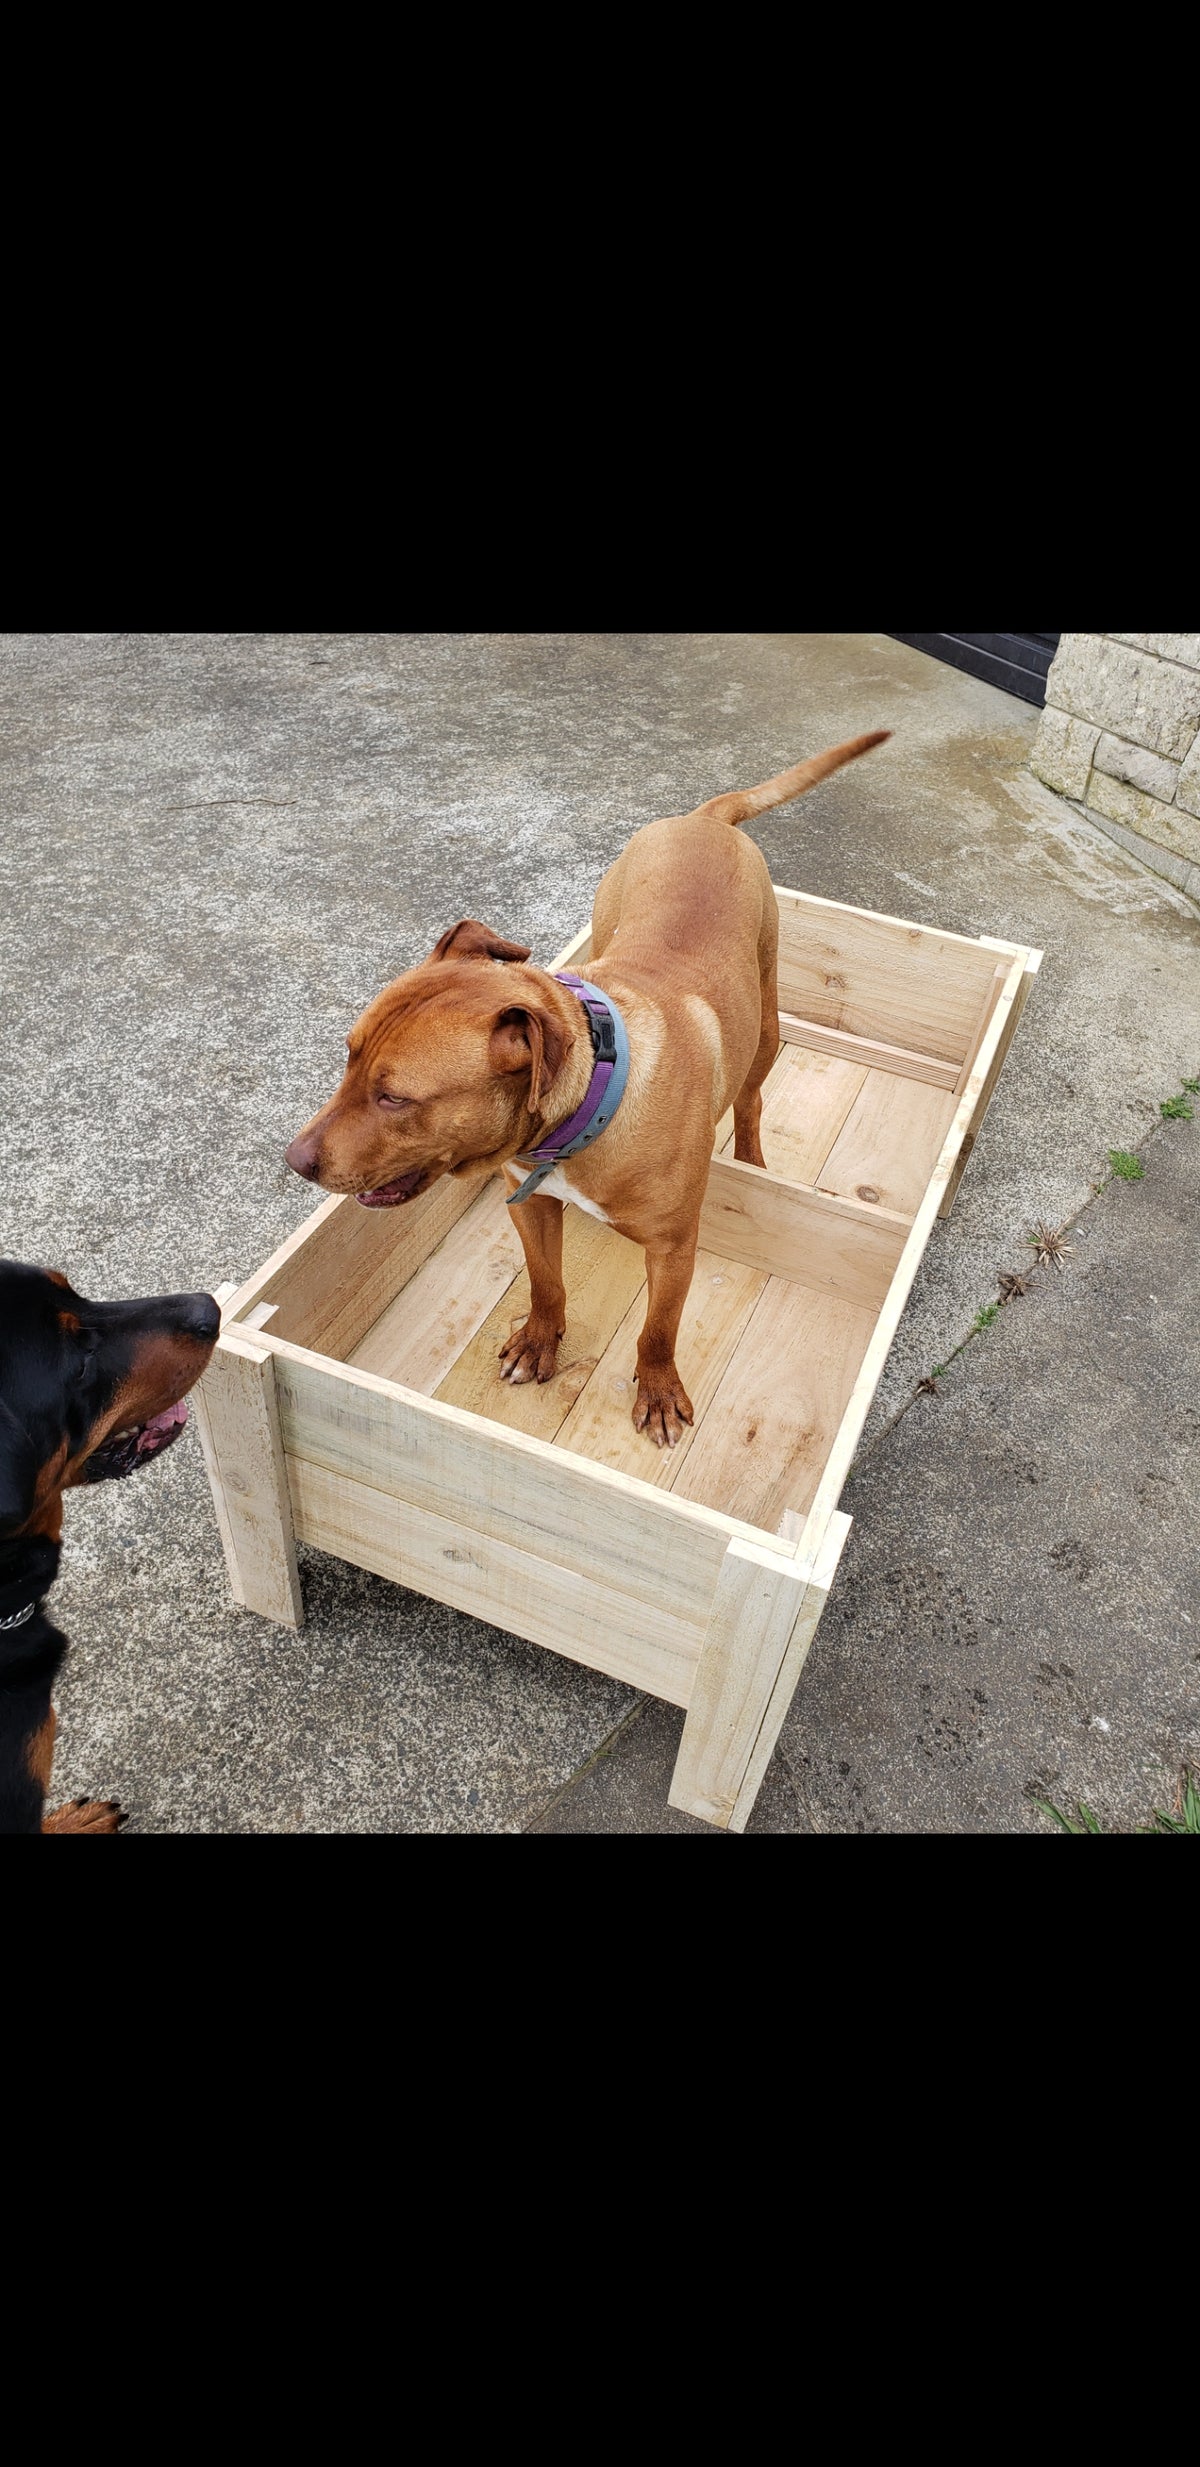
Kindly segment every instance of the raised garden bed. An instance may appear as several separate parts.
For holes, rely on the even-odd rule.
[[[646,1287],[641,1249],[573,1206],[565,1211],[566,1332],[553,1382],[514,1388],[498,1378],[499,1344],[529,1305],[528,1278],[501,1180],[443,1179],[403,1211],[373,1211],[333,1196],[226,1302],[222,1335],[197,1395],[201,1433],[235,1598],[271,1620],[301,1624],[296,1537],[687,1709],[669,1801],[721,1827],[744,1828],[836,1571],[850,1521],[837,1502],[934,1217],[948,1213],[1041,953],[984,937],[974,941],[779,888],[781,1049],[763,1092],[764,1171],[732,1160],[732,1116],[717,1129],[695,1273],[676,1348],[696,1419],[676,1450],[657,1451],[629,1418]],[[591,948],[585,931],[551,965],[581,967]]]

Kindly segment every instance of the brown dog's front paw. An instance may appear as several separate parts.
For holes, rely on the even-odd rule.
[[[555,1376],[558,1348],[562,1332],[551,1325],[539,1325],[531,1319],[512,1332],[500,1353],[500,1377],[514,1385],[536,1381],[546,1383]]]
[[[632,1416],[635,1429],[651,1438],[657,1446],[676,1446],[682,1436],[684,1426],[693,1424],[692,1405],[674,1370],[665,1374],[639,1375],[638,1393]]]
[[[66,1803],[43,1819],[42,1833],[115,1833],[127,1820],[127,1814],[116,1801],[98,1801],[81,1798]]]

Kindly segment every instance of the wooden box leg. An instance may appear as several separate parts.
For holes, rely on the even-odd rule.
[[[735,1539],[730,1542],[721,1569],[669,1793],[669,1803],[725,1829],[744,1830],[836,1572],[851,1518],[834,1510],[814,1557],[783,1556],[766,1547]]]
[[[232,1329],[221,1335],[204,1375],[192,1397],[235,1601],[273,1621],[296,1629],[304,1623],[296,1559],[290,1497],[275,1394],[273,1354]]]
[[[957,1191],[990,1103],[1017,1024],[1040,964],[1041,952],[1032,953],[1021,975],[985,1081],[964,1136],[937,1213],[940,1219],[949,1217]],[[973,1056],[968,1056],[961,1084],[965,1086]],[[1005,972],[997,971],[1002,980]],[[977,1041],[982,1041],[982,1030]]]

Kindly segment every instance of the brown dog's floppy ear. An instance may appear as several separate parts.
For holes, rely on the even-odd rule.
[[[5,1404],[0,1399],[0,1538],[18,1532],[33,1512],[38,1470],[34,1448],[25,1430]]]
[[[562,1065],[568,1041],[560,1023],[551,1013],[531,1006],[511,1007],[498,1016],[491,1042],[493,1066],[500,1072],[514,1073],[530,1067],[529,1107],[534,1114],[542,1111],[544,1100]]]
[[[475,919],[465,917],[439,939],[430,956],[431,960],[481,958],[498,961],[523,962],[531,957],[530,949],[507,940],[487,925]]]

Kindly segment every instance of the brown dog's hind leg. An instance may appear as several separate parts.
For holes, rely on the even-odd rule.
[[[535,1195],[512,1210],[525,1253],[531,1288],[531,1309],[523,1325],[513,1331],[500,1352],[500,1377],[516,1385],[536,1380],[544,1384],[554,1376],[559,1342],[565,1329],[566,1294],[562,1271],[563,1202]]]
[[[698,1229],[693,1229],[689,1243],[646,1254],[648,1289],[647,1317],[638,1343],[637,1364],[638,1391],[632,1414],[635,1429],[646,1434],[657,1446],[677,1445],[685,1426],[693,1423],[693,1408],[676,1370],[674,1352],[680,1320],[692,1279]]]
[[[773,952],[770,972],[762,981],[762,1027],[759,1044],[745,1082],[734,1100],[735,1160],[765,1168],[760,1132],[762,1106],[761,1087],[778,1054],[780,1044],[774,956]]]

